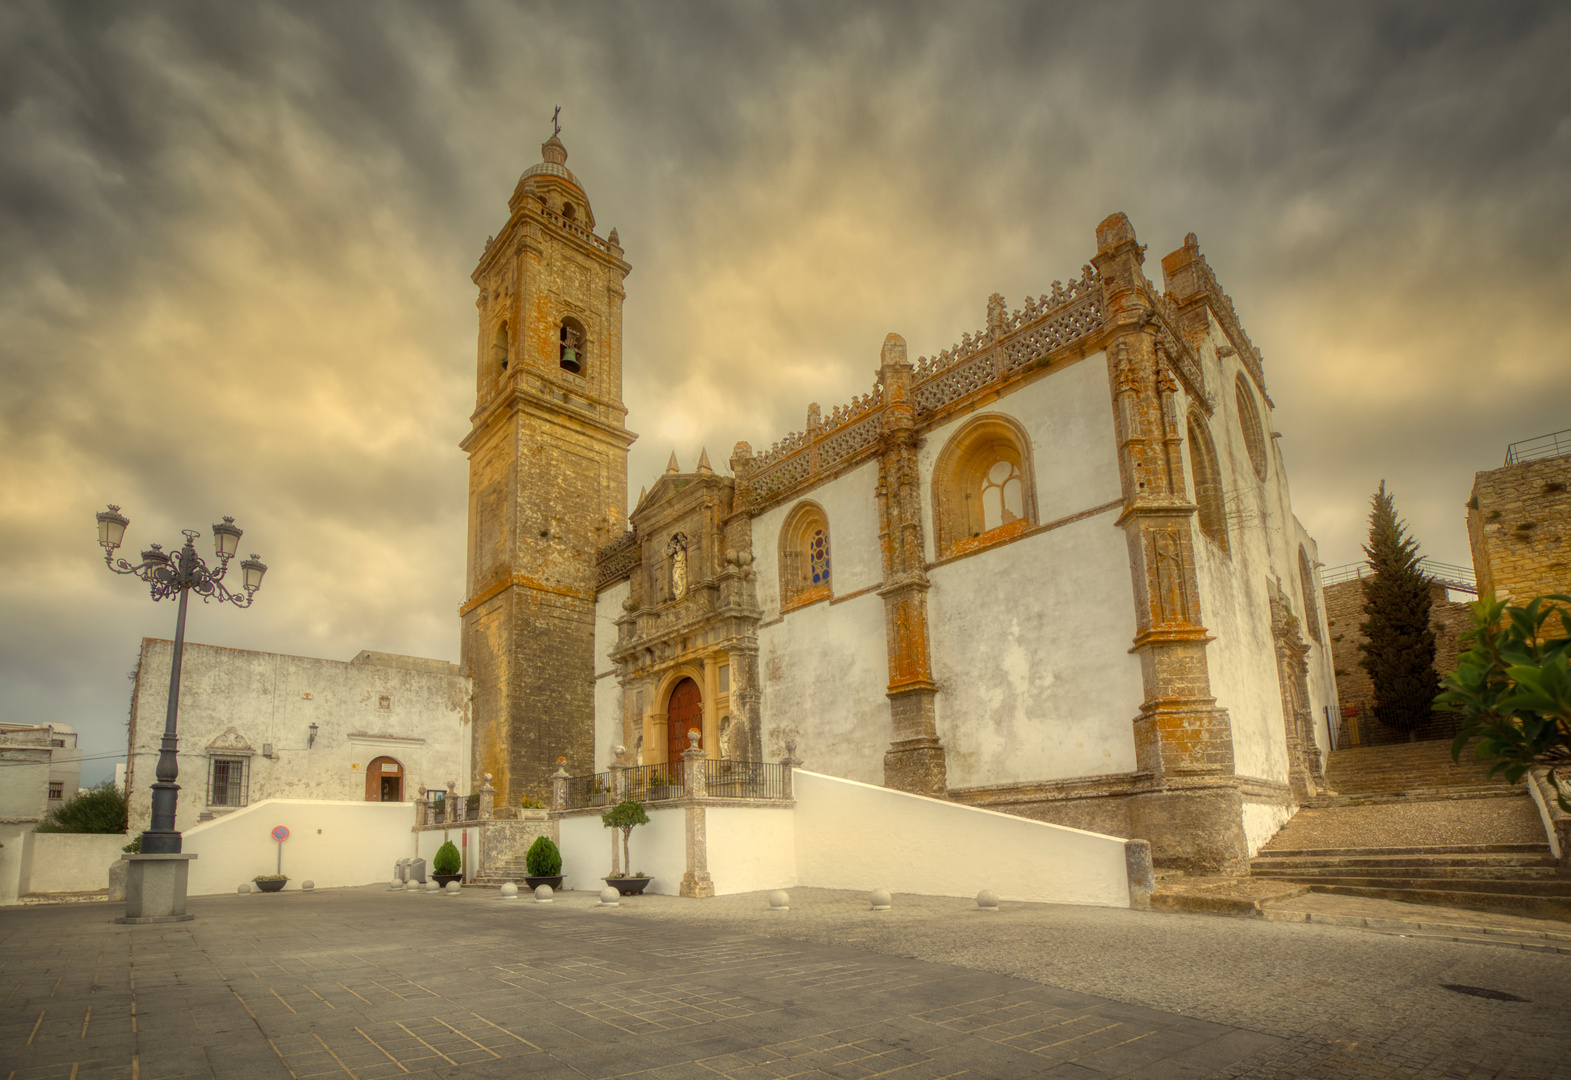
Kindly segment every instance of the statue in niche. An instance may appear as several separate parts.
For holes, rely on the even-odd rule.
[[[671,595],[673,599],[682,599],[686,594],[688,582],[687,547],[685,534],[678,532],[673,535],[667,546],[666,553],[671,562],[670,575]]]

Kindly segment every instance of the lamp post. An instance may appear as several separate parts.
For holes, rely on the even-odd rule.
[[[212,526],[218,563],[217,571],[210,569],[193,545],[201,533],[183,529],[184,546],[175,552],[165,552],[158,543],[141,553],[141,563],[134,564],[114,557],[129,523],[114,504],[97,515],[100,545],[105,549],[105,563],[114,573],[134,575],[148,584],[154,601],[178,597],[178,610],[164,731],[152,794],[151,826],[142,834],[141,853],[145,855],[180,854],[181,834],[176,830],[177,778],[177,713],[188,594],[194,591],[205,602],[216,600],[243,608],[250,606],[268,568],[254,554],[241,562],[243,594],[229,591],[222,582],[231,558],[235,555],[242,532],[231,516]]]

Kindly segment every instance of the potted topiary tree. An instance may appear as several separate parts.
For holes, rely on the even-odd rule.
[[[621,875],[613,874],[603,879],[623,896],[641,894],[652,879],[641,872],[633,873],[629,852],[629,841],[632,828],[650,822],[644,807],[638,800],[629,799],[600,815],[604,827],[619,830],[622,834],[623,865],[628,869]]]
[[[460,880],[462,860],[458,848],[450,841],[445,841],[438,849],[432,859],[432,877],[443,888],[450,882]]]
[[[525,878],[528,887],[532,890],[543,884],[551,887],[553,891],[560,889],[563,881],[561,855],[558,847],[549,837],[541,836],[536,839],[528,851],[526,857],[528,874]]]

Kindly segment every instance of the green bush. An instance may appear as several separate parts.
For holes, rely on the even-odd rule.
[[[432,873],[443,875],[456,874],[460,872],[462,862],[459,850],[451,841],[446,841],[439,847],[432,860]]]
[[[42,833],[93,833],[98,834],[125,833],[127,825],[127,802],[124,794],[108,780],[92,789],[69,800],[52,812],[34,831]]]
[[[530,877],[553,877],[561,873],[562,859],[557,845],[548,837],[540,836],[527,851],[526,861]]]

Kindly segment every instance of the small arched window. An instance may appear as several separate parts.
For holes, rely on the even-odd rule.
[[[492,347],[492,358],[498,372],[504,372],[508,369],[509,355],[509,336],[507,323],[504,321],[499,324]]]
[[[569,201],[564,201],[562,207],[562,216],[569,221],[573,221],[576,216],[576,209],[573,203]]]
[[[787,517],[780,536],[780,566],[782,608],[793,608],[832,596],[832,565],[829,527],[825,513],[816,503],[804,502],[795,507]]]
[[[1267,450],[1260,414],[1255,402],[1254,395],[1243,374],[1239,374],[1235,382],[1237,410],[1248,453],[1254,472],[1263,482],[1267,476]]]
[[[563,319],[559,329],[559,364],[561,368],[574,374],[581,374],[585,366],[585,354],[586,336],[583,325],[575,318],[570,316]]]
[[[1202,532],[1225,551],[1228,547],[1225,506],[1221,476],[1216,454],[1205,420],[1197,414],[1191,414],[1188,423],[1188,433],[1190,468],[1196,503],[1198,507],[1198,523]]]
[[[1315,589],[1312,564],[1304,547],[1300,546],[1298,554],[1299,562],[1299,572],[1303,610],[1303,622],[1309,636],[1317,643],[1322,642],[1317,609],[1317,594]]]
[[[935,535],[940,557],[1007,539],[1034,525],[1037,520],[1029,440],[1013,421],[997,415],[977,418],[960,429],[941,453],[934,474]]]

